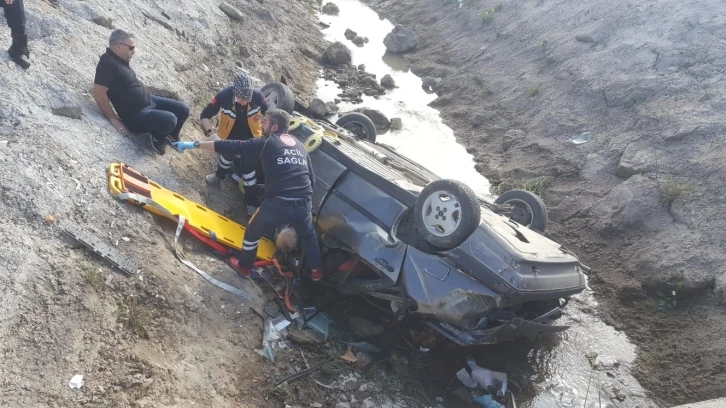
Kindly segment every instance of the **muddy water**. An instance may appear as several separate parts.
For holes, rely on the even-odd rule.
[[[421,86],[421,79],[410,72],[405,61],[395,55],[387,54],[383,42],[384,36],[392,30],[393,26],[388,20],[382,20],[368,7],[357,1],[340,0],[335,2],[340,8],[339,16],[321,16],[321,21],[331,23],[331,27],[322,31],[327,40],[344,42],[353,52],[353,63],[357,65],[364,64],[367,72],[375,74],[379,80],[384,74],[390,74],[395,81],[397,87],[378,98],[363,96],[364,102],[357,105],[344,102],[338,105],[343,113],[361,107],[367,107],[381,111],[389,118],[397,117],[402,119],[403,129],[378,136],[378,141],[394,147],[401,153],[417,162],[425,165],[441,177],[454,179],[464,182],[483,198],[491,198],[488,180],[475,171],[473,157],[460,145],[456,143],[452,129],[443,124],[438,111],[427,105],[437,97],[432,93],[427,93]],[[318,96],[325,101],[333,101],[342,90],[337,84],[321,78],[318,82]],[[349,28],[370,40],[368,44],[358,47],[344,37],[345,28]]]
[[[572,300],[561,322],[573,326],[568,331],[548,338],[475,348],[450,347],[445,351],[424,356],[425,372],[421,382],[433,397],[441,396],[457,371],[462,368],[465,355],[474,356],[481,366],[505,372],[522,383],[523,389],[518,395],[517,401],[520,407],[649,407],[655,405],[645,397],[645,391],[630,374],[630,368],[635,356],[635,346],[621,333],[606,325],[595,316],[598,306],[589,289]],[[411,73],[403,59],[386,53],[382,40],[394,26],[357,0],[332,0],[341,9],[338,16],[321,15],[320,20],[332,25],[323,31],[327,40],[343,42],[352,50],[354,64],[365,64],[367,72],[375,73],[379,79],[389,73],[396,82],[397,88],[378,98],[364,96],[364,104],[339,103],[342,113],[363,106],[379,110],[389,117],[401,117],[404,129],[377,136],[378,140],[389,145],[443,177],[457,179],[468,184],[481,196],[489,198],[489,182],[474,170],[474,159],[456,142],[452,130],[442,123],[439,112],[427,105],[437,97],[422,90],[420,78]],[[321,78],[318,83],[318,96],[326,102],[335,99],[341,90],[336,84]],[[362,47],[357,47],[343,36],[347,27],[371,40]],[[447,395],[445,406],[459,406],[454,398]],[[593,370],[590,359],[596,363]]]

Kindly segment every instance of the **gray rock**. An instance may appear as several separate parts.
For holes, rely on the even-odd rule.
[[[220,3],[219,7],[230,19],[241,22],[244,20],[244,14],[239,10],[233,6],[227,3]]]
[[[371,88],[366,88],[363,92],[365,95],[370,96],[374,96],[379,95],[379,91],[375,89]]]
[[[363,37],[364,43],[368,43],[369,42],[369,38],[367,37]]]
[[[62,116],[74,119],[80,119],[82,115],[82,107],[78,104],[72,103],[64,104],[58,107],[54,107],[51,109],[53,114],[58,116]]]
[[[322,13],[328,15],[338,15],[340,10],[339,11],[339,7],[336,4],[329,2],[322,6]]]
[[[245,58],[248,58],[252,55],[246,46],[240,46],[239,49],[240,55]]]
[[[382,77],[379,84],[385,88],[393,88],[396,86],[395,81],[390,74],[387,74]]]
[[[391,118],[390,120],[391,126],[391,130],[401,130],[402,128],[402,122],[401,118]]]
[[[365,71],[366,68],[365,64],[361,64],[357,66],[357,69],[360,71]]]
[[[358,46],[363,46],[365,43],[364,38],[360,36],[355,36],[351,41]]]
[[[384,132],[388,130],[390,126],[390,122],[388,118],[381,112],[377,110],[373,109],[365,108],[359,108],[355,111],[363,113],[371,119],[375,125],[378,131],[382,131]]]
[[[326,343],[325,335],[319,331],[303,329],[288,329],[287,339],[296,344],[311,345],[317,345]]]
[[[413,50],[417,44],[417,38],[415,32],[411,29],[398,24],[394,28],[390,33],[385,36],[384,41],[384,45],[386,46],[387,50],[393,53],[404,53]]]
[[[378,84],[374,78],[370,76],[365,76],[361,79],[360,80],[360,84],[364,87],[375,89],[379,88],[378,87]]]
[[[167,29],[170,30],[174,31],[174,27],[172,25],[165,21],[149,13],[143,11],[143,15],[147,18],[157,23]]]
[[[300,49],[301,53],[305,56],[309,58],[314,60],[318,60],[319,56],[319,54],[314,51],[310,48],[306,46],[302,46]]]
[[[664,141],[675,141],[680,140],[698,133],[701,129],[700,126],[694,126],[690,127],[671,127],[664,130],[662,136]]]
[[[663,212],[660,202],[660,196],[658,188],[655,182],[640,175],[635,175],[612,189],[609,193],[594,204],[592,210],[593,218],[606,228],[621,231],[646,221],[651,218],[659,211]]]
[[[329,114],[337,113],[339,109],[335,102],[326,102],[325,106],[328,113]]]
[[[326,116],[328,114],[325,102],[318,98],[314,98],[310,103],[309,106],[310,111],[320,116]]]
[[[363,318],[356,317],[348,318],[348,326],[351,331],[355,334],[364,337],[373,337],[378,336],[384,333],[384,329],[383,326],[374,324],[368,320]]]
[[[115,29],[115,27],[112,22],[112,19],[107,17],[101,16],[99,16],[92,19],[93,22],[101,26],[105,27],[109,29]]]
[[[578,41],[580,42],[589,43],[596,43],[595,39],[590,35],[577,35],[573,38]]]
[[[322,29],[326,29],[330,27],[330,24],[326,23],[321,21],[320,23],[319,21],[319,25],[320,25]]]
[[[627,178],[637,174],[641,174],[652,170],[654,167],[656,159],[656,151],[651,148],[640,148],[630,144],[624,151],[616,170],[616,175],[622,178]]]
[[[346,39],[351,40],[357,36],[358,34],[354,31],[350,29],[346,29],[344,35]]]
[[[591,180],[602,179],[602,175],[609,163],[606,158],[596,153],[591,153],[586,156],[586,160],[584,164],[579,173],[580,177],[586,180]]]
[[[325,51],[322,56],[322,60],[324,64],[335,66],[343,64],[350,64],[352,58],[352,54],[350,50],[343,44],[339,42],[335,42],[328,47]]]

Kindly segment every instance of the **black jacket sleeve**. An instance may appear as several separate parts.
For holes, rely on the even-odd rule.
[[[264,147],[267,138],[253,138],[255,139],[239,140],[223,140],[215,141],[214,148],[216,153],[232,155],[241,155],[241,162],[254,162],[258,160]]]
[[[225,105],[231,94],[233,99],[233,91],[232,87],[228,87],[221,90],[203,110],[200,116],[200,119],[210,119],[217,115],[221,107]]]

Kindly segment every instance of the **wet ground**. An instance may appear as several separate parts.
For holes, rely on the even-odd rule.
[[[598,306],[589,289],[573,299],[561,321],[573,325],[568,331],[548,338],[475,348],[447,347],[444,351],[430,352],[422,358],[422,382],[430,397],[442,396],[458,369],[463,368],[465,356],[473,356],[480,366],[506,372],[524,386],[517,399],[519,407],[648,407],[656,405],[646,398],[644,390],[629,372],[636,356],[635,348],[622,333],[603,323],[595,314]],[[481,196],[489,196],[489,182],[475,170],[472,156],[455,140],[453,131],[442,122],[438,111],[427,105],[437,97],[421,88],[421,80],[407,69],[406,61],[386,53],[382,38],[393,28],[392,22],[381,18],[364,4],[354,0],[335,0],[340,10],[339,16],[321,15],[320,20],[332,25],[323,31],[327,40],[344,42],[353,52],[353,64],[365,64],[366,71],[376,74],[378,79],[390,73],[398,87],[377,99],[365,96],[361,105],[340,103],[341,113],[363,106],[379,110],[389,117],[401,117],[404,129],[378,136],[379,141],[393,146],[399,151],[443,177],[457,179],[468,184]],[[318,96],[325,101],[332,101],[341,90],[336,84],[321,78],[318,82]],[[362,47],[357,47],[343,36],[347,27],[371,40]],[[452,397],[446,397],[447,406],[456,406]]]

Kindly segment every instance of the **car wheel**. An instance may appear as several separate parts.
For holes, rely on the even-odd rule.
[[[355,112],[351,112],[341,116],[336,122],[337,125],[355,134],[358,138],[367,140],[371,142],[376,142],[376,129],[375,125],[369,117],[362,113]]]
[[[281,109],[291,114],[292,114],[295,106],[295,98],[293,93],[288,86],[280,82],[272,82],[262,87],[261,90],[267,101],[268,109]]]
[[[440,250],[447,250],[455,248],[467,239],[479,225],[481,212],[477,197],[471,188],[455,180],[441,179],[432,182],[425,186],[418,197],[414,208],[416,228],[421,236],[430,244]]]
[[[501,195],[495,200],[495,204],[509,204],[511,207],[510,219],[533,230],[544,233],[548,220],[547,210],[545,205],[540,197],[528,191],[515,189],[507,191]]]

